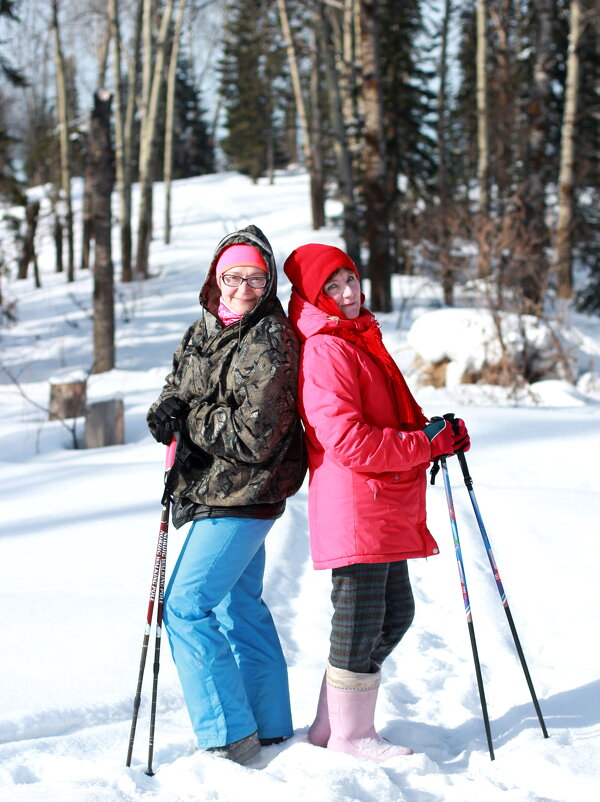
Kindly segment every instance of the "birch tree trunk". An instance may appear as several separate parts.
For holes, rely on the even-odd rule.
[[[314,168],[313,147],[305,104],[303,96],[298,65],[285,0],[277,0],[277,5],[288,58],[296,107],[301,129],[303,153],[306,167],[309,174],[311,189],[311,201],[312,223],[313,229],[321,228],[323,217],[323,209],[319,207],[319,196],[320,192],[315,179]]]
[[[186,0],[181,0],[176,20],[170,57],[167,84],[165,119],[165,136],[163,173],[165,201],[164,233],[164,243],[169,245],[171,232],[171,189],[173,158],[173,131],[177,65]]]
[[[144,121],[140,136],[140,174],[139,178],[140,190],[140,205],[137,245],[136,272],[146,279],[148,274],[150,242],[152,235],[152,171],[158,116],[159,98],[165,82],[165,65],[169,31],[175,0],[168,0],[164,8],[156,50],[149,99],[143,117]],[[148,54],[144,53],[144,62],[148,61]],[[149,46],[146,40],[145,47]]]
[[[136,101],[135,87],[140,70],[141,56],[142,25],[144,0],[138,0],[136,12],[133,42],[133,54],[129,60],[127,105],[124,111],[125,116],[123,125],[122,144],[122,186],[119,193],[120,201],[120,225],[122,269],[121,275],[122,281],[127,282],[131,281],[133,277],[132,260],[132,224],[131,220],[133,171],[131,162],[134,149],[134,140]],[[123,104],[117,114],[122,113]]]
[[[369,251],[367,274],[371,282],[371,307],[377,311],[391,312],[391,279],[389,217],[390,211],[386,188],[386,158],[380,70],[378,7],[377,0],[361,0],[360,33],[362,64],[362,78],[361,93],[364,110],[363,178],[365,202],[365,233]]]
[[[447,56],[449,27],[452,11],[452,0],[445,0],[441,32],[441,47],[439,67],[438,116],[437,132],[438,136],[438,157],[439,161],[438,184],[438,190],[440,210],[440,260],[442,264],[442,284],[445,304],[449,306],[453,305],[454,278],[450,258],[450,237],[448,216],[449,212],[449,202],[446,140],[448,135],[447,128]]]
[[[65,208],[65,217],[67,228],[68,262],[67,269],[67,280],[70,282],[74,280],[74,251],[73,214],[71,184],[71,167],[67,110],[67,102],[64,58],[61,45],[58,15],[58,0],[52,0],[52,29],[55,48],[55,64],[58,114],[61,163],[61,186]]]
[[[80,265],[81,269],[88,269],[90,265],[90,256],[93,238],[93,223],[92,208],[91,187],[90,162],[86,157],[86,162],[84,168],[84,180],[81,217],[82,223],[81,252],[81,261]],[[86,145],[89,149],[89,140]]]
[[[359,114],[357,100],[357,94],[356,66],[357,62],[356,41],[360,27],[360,0],[344,0],[341,40],[341,53],[342,57],[338,62],[338,68],[341,78],[342,111],[350,154],[358,154],[359,122]],[[355,162],[353,166],[356,171],[357,164]]]
[[[320,100],[321,59],[322,51],[314,24],[312,33],[313,59],[310,79],[311,121],[311,136],[310,141],[312,158],[313,174],[311,178],[311,192],[313,215],[313,228],[322,228],[325,224],[325,196],[324,173],[324,163],[322,141],[322,118]]]
[[[83,206],[82,211],[81,263],[81,269],[89,269],[92,244],[94,239],[92,205],[90,181],[94,178],[88,174],[89,159],[86,159],[86,168],[84,172]],[[106,76],[111,35],[110,1],[104,33],[97,52],[98,71],[97,78],[97,87],[102,88],[106,86]]]
[[[567,70],[564,108],[561,135],[561,145],[559,179],[559,204],[556,234],[556,249],[555,266],[558,282],[558,294],[560,298],[570,299],[573,293],[572,262],[574,211],[574,146],[580,64],[577,50],[581,33],[582,0],[571,0]]]
[[[355,200],[354,176],[351,155],[345,127],[342,106],[342,98],[339,85],[340,77],[336,68],[335,47],[328,11],[320,3],[317,21],[323,49],[330,122],[333,134],[333,146],[337,164],[339,189],[343,207],[343,234],[346,250],[360,271],[362,271],[360,248],[360,235],[358,217]]]
[[[480,242],[478,260],[478,272],[481,277],[489,275],[490,266],[488,253],[483,244],[484,236],[490,211],[489,194],[489,146],[488,123],[487,55],[488,46],[487,27],[487,0],[477,0],[476,12],[477,30],[476,65],[477,134],[478,150],[478,167],[477,171],[479,190],[479,236]]]
[[[91,114],[88,157],[93,171],[92,194],[92,211],[95,242],[94,279],[93,305],[94,309],[94,360],[91,373],[99,373],[113,369],[115,365],[114,324],[114,280],[111,243],[111,199],[114,182],[114,152],[111,139],[111,96],[108,91],[101,89],[96,92],[94,98],[94,108]]]
[[[114,91],[115,164],[119,213],[121,271],[121,276],[124,281],[131,280],[131,235],[130,204],[127,200],[130,195],[130,180],[129,163],[125,161],[125,136],[122,89],[121,50],[121,42],[118,0],[108,0],[108,11],[111,40],[113,44],[113,69],[115,90]]]
[[[108,64],[108,58],[110,46],[111,34],[111,24],[110,15],[107,15],[105,31],[99,46],[97,54],[98,69],[97,84],[98,87],[106,87],[106,75]]]
[[[141,63],[141,76],[142,80],[141,84],[139,108],[140,122],[140,130],[144,129],[148,111],[151,87],[151,83],[153,55],[152,17],[155,4],[155,0],[141,0],[142,11],[141,28],[141,47],[143,55]],[[140,149],[138,161],[142,163],[142,137],[140,133],[140,141],[139,145]]]

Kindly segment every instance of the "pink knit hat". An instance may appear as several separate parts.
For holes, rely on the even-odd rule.
[[[268,272],[266,264],[258,249],[253,246],[245,244],[233,244],[226,248],[220,255],[216,264],[216,276],[235,267],[254,267],[264,271]]]

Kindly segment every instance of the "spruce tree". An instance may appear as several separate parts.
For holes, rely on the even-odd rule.
[[[200,91],[195,85],[194,78],[191,72],[191,66],[188,56],[180,54],[178,59],[175,89],[174,125],[173,136],[173,180],[210,173],[214,170],[214,149],[204,117]],[[157,137],[156,179],[161,180],[160,167],[163,163],[164,129],[160,128]]]
[[[276,19],[272,0],[238,0],[227,4],[227,19],[225,27],[223,56],[220,64],[221,90],[226,113],[225,126],[228,132],[221,144],[231,167],[257,180],[268,169],[270,151],[275,154],[275,163],[279,163],[282,144],[282,125],[276,125],[283,112],[281,92],[285,83],[283,79],[285,54]]]
[[[182,178],[214,172],[214,150],[208,128],[204,118],[205,111],[202,105],[201,93],[190,79],[190,64],[184,59],[180,59],[180,66],[177,77],[175,101],[176,105],[175,139],[173,171],[173,178]]]
[[[0,196],[14,203],[24,202],[21,186],[14,169],[12,151],[16,142],[9,132],[8,126],[5,122],[4,116],[3,98],[0,93]],[[21,71],[5,56],[2,47],[4,42],[0,41],[0,74],[6,82],[14,87],[25,87],[27,83]],[[2,0],[0,7],[0,16],[6,21],[18,22],[15,10],[16,3],[12,0]]]
[[[388,194],[394,205],[392,221],[396,267],[404,271],[406,263],[401,243],[407,239],[406,221],[420,200],[429,200],[431,193],[431,183],[436,167],[434,130],[435,120],[434,96],[432,90],[433,67],[419,42],[425,32],[420,0],[413,0],[400,4],[390,0],[382,3],[382,36],[381,40],[382,82],[385,122],[386,148],[388,156]]]

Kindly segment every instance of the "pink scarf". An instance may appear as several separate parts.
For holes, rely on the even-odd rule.
[[[221,298],[217,312],[217,315],[222,323],[226,326],[238,321],[244,316],[235,312],[225,305],[225,304]]]

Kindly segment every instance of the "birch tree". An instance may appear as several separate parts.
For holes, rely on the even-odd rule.
[[[123,45],[121,35],[119,0],[108,0],[108,14],[112,47],[114,98],[115,158],[115,167],[119,213],[121,272],[121,279],[126,282],[132,279],[131,257],[131,145],[135,96],[136,61],[138,57],[141,23],[141,10],[143,0],[138,0],[137,9],[134,19],[134,50],[131,60],[133,66],[128,79],[127,111],[125,106],[122,89],[123,85],[122,56]]]
[[[152,234],[152,171],[158,118],[159,100],[165,81],[165,66],[169,32],[175,0],[167,0],[164,8],[157,42],[149,94],[147,96],[143,116],[143,123],[140,135],[140,163],[139,168],[140,204],[136,262],[136,272],[143,277],[148,277],[150,243]],[[144,56],[145,72],[153,61],[151,45],[146,34],[144,45],[145,49]],[[150,4],[150,0],[145,0],[145,7]]]
[[[582,0],[570,0],[568,56],[564,108],[561,135],[561,144],[559,178],[559,204],[555,243],[556,251],[555,266],[558,282],[558,295],[562,298],[571,298],[573,289],[572,272],[573,230],[574,218],[574,159],[575,129],[580,68],[578,52],[578,46],[581,34]]]
[[[322,188],[318,184],[318,179],[315,174],[314,139],[311,135],[306,107],[303,95],[297,58],[288,15],[286,0],[277,0],[277,4],[282,32],[285,42],[294,96],[301,131],[304,160],[310,179],[310,186],[312,221],[313,228],[318,230],[324,223],[324,216],[322,200]]]
[[[477,30],[476,63],[477,134],[478,154],[477,172],[479,192],[479,216],[480,220],[479,233],[480,244],[479,249],[478,268],[480,276],[486,276],[489,272],[489,260],[487,251],[483,244],[485,229],[490,210],[489,195],[489,180],[490,168],[488,122],[487,52],[488,48],[487,25],[487,0],[477,0],[476,11]]]
[[[371,282],[371,306],[375,311],[391,311],[391,276],[389,219],[390,209],[387,197],[386,181],[387,177],[380,67],[378,9],[377,0],[361,0],[360,12],[361,76],[361,95],[364,111],[364,139],[362,159],[363,175],[363,187],[365,199],[365,235],[369,251],[367,274]]]
[[[60,182],[64,205],[67,230],[68,259],[67,278],[70,283],[74,280],[74,247],[73,210],[71,186],[71,159],[69,137],[69,125],[67,109],[67,99],[65,69],[65,61],[61,43],[59,21],[59,7],[58,0],[52,0],[52,7],[51,26],[54,43],[54,54],[56,82],[58,121],[61,167],[61,178]]]
[[[176,20],[170,57],[167,81],[165,118],[165,135],[163,172],[165,201],[164,240],[165,244],[170,244],[171,224],[171,189],[173,158],[173,137],[175,94],[177,70],[181,34],[186,4],[186,0],[181,0]]]
[[[442,19],[439,67],[438,112],[437,132],[438,144],[438,192],[440,212],[440,223],[442,275],[442,285],[444,296],[444,301],[448,306],[453,306],[453,289],[454,281],[449,252],[450,245],[449,238],[449,201],[447,151],[446,144],[448,136],[447,125],[447,88],[448,44],[449,28],[452,12],[452,0],[445,0]]]
[[[342,60],[337,49],[330,17],[331,8],[326,10],[321,2],[318,7],[317,23],[323,47],[330,124],[333,134],[333,147],[337,165],[339,190],[343,208],[343,235],[347,252],[359,269],[361,269],[360,234],[358,215],[356,207],[354,174],[351,152],[344,119],[342,93],[340,89],[340,76],[337,66]]]

